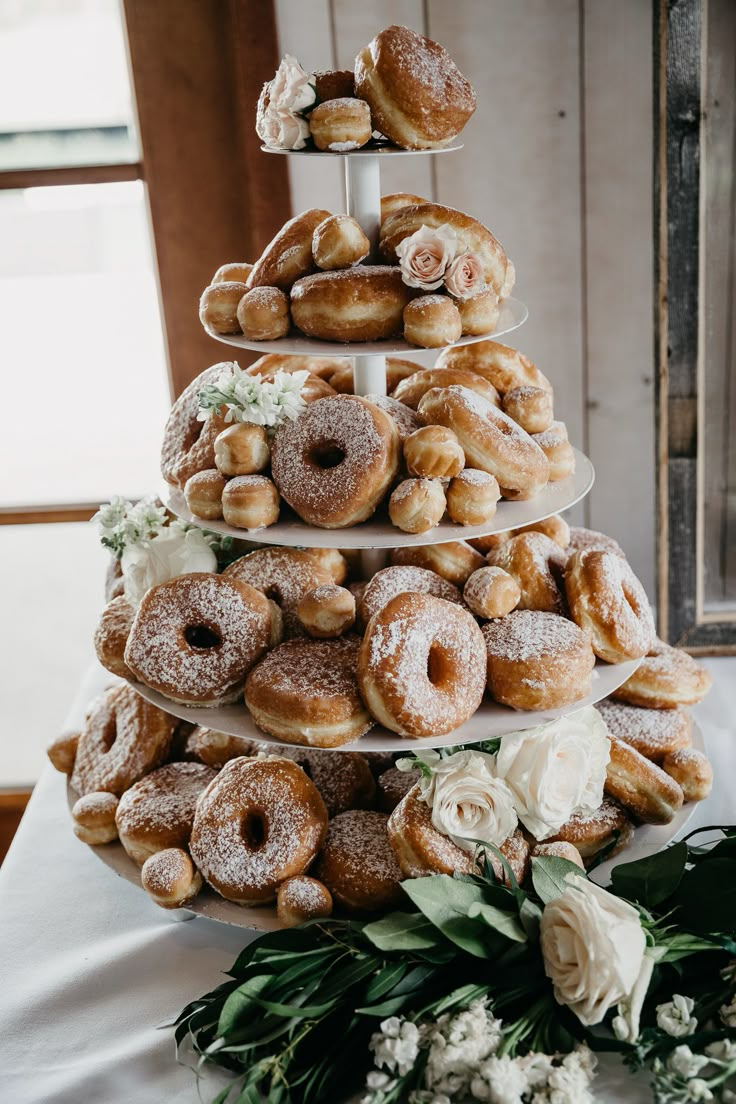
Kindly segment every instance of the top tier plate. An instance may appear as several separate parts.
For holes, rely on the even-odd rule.
[[[454,152],[463,148],[463,143],[456,141],[438,149],[411,150],[398,147],[388,144],[379,144],[372,142],[358,149],[341,151],[331,150],[322,151],[312,148],[308,148],[301,150],[293,150],[274,148],[261,144],[261,150],[266,153],[299,157],[313,156],[322,158],[329,157],[347,158],[373,156],[416,156]]]

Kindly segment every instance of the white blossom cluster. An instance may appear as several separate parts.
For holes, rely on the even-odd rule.
[[[656,1059],[653,1065],[654,1075],[654,1093],[657,1104],[695,1104],[717,1100],[727,1104],[736,1104],[736,1040],[722,1039],[707,1045],[702,1053],[693,1052],[688,1044],[678,1045],[664,1061]],[[698,1029],[698,1019],[693,1015],[694,1001],[689,997],[674,993],[671,1001],[656,1007],[657,1026],[667,1034],[676,1039],[692,1036]],[[736,1027],[736,994],[731,1001],[721,1007],[719,1015],[723,1027]]]
[[[251,375],[241,369],[237,362],[223,364],[223,370],[214,384],[205,385],[200,392],[198,419],[205,421],[211,411],[225,408],[224,422],[246,422],[273,429],[285,420],[295,420],[307,406],[301,392],[309,374],[306,370],[291,373],[280,370],[276,371],[272,379],[264,379],[259,375]]]
[[[167,518],[166,509],[149,496],[134,504],[119,496],[114,496],[110,502],[102,505],[92,520],[98,524],[102,544],[120,558],[125,549],[152,539],[165,527]]]

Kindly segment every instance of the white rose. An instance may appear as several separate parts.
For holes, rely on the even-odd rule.
[[[539,841],[554,834],[576,811],[589,815],[601,805],[610,749],[606,726],[596,708],[588,707],[550,724],[503,736],[496,760],[496,773],[511,790],[517,815],[528,830]]]
[[[423,225],[416,232],[402,240],[396,247],[396,253],[399,260],[403,283],[427,291],[435,290],[443,284],[446,272],[456,255],[457,241],[455,232],[448,224],[435,228]]]
[[[568,887],[562,895],[547,903],[542,916],[540,928],[540,943],[546,973],[552,982],[556,1001],[568,1006],[585,1026],[599,1023],[613,1006],[630,1001],[645,964],[646,939],[636,908],[581,876],[567,875]]]
[[[433,768],[430,778],[422,780],[422,797],[432,810],[432,824],[441,833],[450,837],[457,846],[468,852],[474,851],[476,844],[471,841],[479,840],[499,846],[513,833],[517,825],[517,817],[513,805],[512,794],[504,782],[495,777],[493,756],[472,750],[464,750],[439,761]]]
[[[125,596],[134,608],[138,606],[148,589],[179,575],[195,572],[216,572],[218,560],[199,529],[184,531],[181,526],[174,524],[162,530],[154,539],[147,542],[130,546],[124,550],[121,562]]]
[[[316,100],[314,85],[315,75],[306,73],[293,56],[285,55],[272,81],[264,85],[258,104],[256,126],[257,133],[264,143],[271,148],[303,149],[310,134],[309,123],[300,114],[312,107]]]

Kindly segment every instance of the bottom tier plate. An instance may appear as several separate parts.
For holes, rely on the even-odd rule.
[[[283,926],[278,919],[274,905],[247,908],[226,900],[206,886],[187,910],[177,910],[172,914],[173,918],[200,916],[223,923],[259,932],[279,930]],[[632,841],[625,851],[594,870],[594,880],[603,886],[609,882],[611,869],[619,863],[632,861],[657,853],[682,832],[696,809],[696,804],[692,803],[684,806],[670,824],[661,826],[643,825],[636,829]],[[120,842],[90,848],[97,858],[118,875],[145,893],[140,882],[140,868],[129,858]],[[698,725],[692,721],[692,746],[704,751],[704,742]],[[67,797],[70,810],[76,800],[76,794],[68,784]],[[151,901],[151,909],[157,908]]]

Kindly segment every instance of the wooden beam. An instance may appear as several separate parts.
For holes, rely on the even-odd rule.
[[[78,504],[34,505],[0,508],[0,525],[29,524],[41,524],[79,522],[89,521],[99,508],[99,503],[82,503]]]
[[[0,190],[20,189],[33,187],[86,184],[95,184],[137,180],[143,176],[143,167],[140,161],[128,163],[41,168],[0,171]]]

